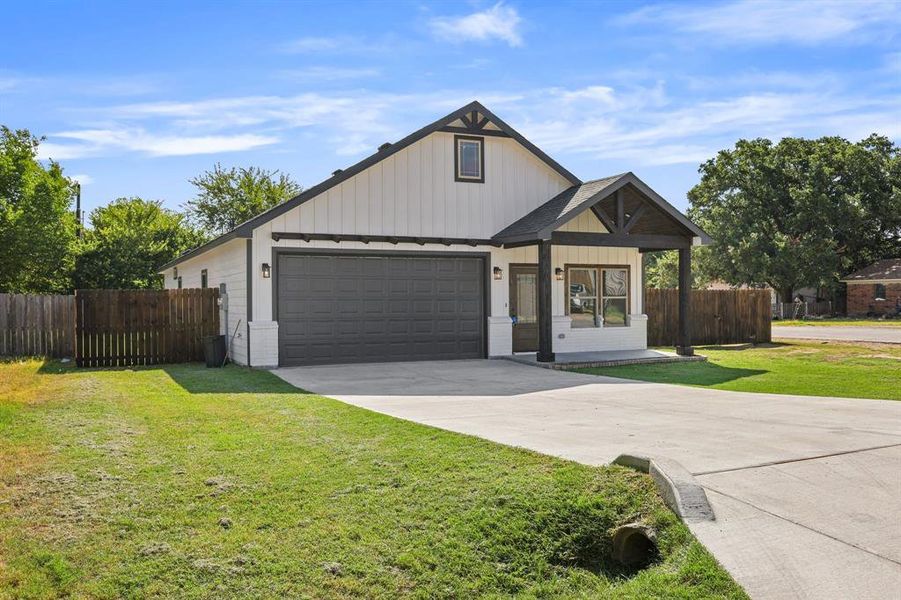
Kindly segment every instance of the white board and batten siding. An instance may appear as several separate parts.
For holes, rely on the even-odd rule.
[[[251,358],[254,365],[278,365],[278,324],[272,320],[275,278],[263,279],[260,264],[272,262],[272,247],[377,251],[474,252],[490,253],[489,270],[496,265],[504,270],[504,278],[490,281],[490,304],[487,308],[489,356],[512,354],[512,325],[509,316],[509,264],[538,262],[535,246],[512,249],[462,245],[458,246],[319,241],[271,240],[272,232],[355,234],[487,239],[567,188],[572,184],[511,138],[485,137],[485,182],[480,184],[454,181],[454,134],[439,132],[430,135],[317,196],[257,227],[253,233],[253,316],[251,320]],[[552,257],[554,268],[571,264],[628,265],[630,270],[630,327],[586,329],[571,329],[569,317],[565,316],[565,282],[553,280],[554,350],[559,352],[589,350],[646,348],[646,330],[641,303],[641,257],[636,249],[553,246]],[[563,226],[564,231],[606,232],[595,216],[587,211]]]
[[[247,292],[246,239],[234,239],[177,265],[178,274],[182,279],[182,288],[201,288],[201,270],[207,269],[208,288],[219,288],[221,282],[226,284],[227,307],[220,308],[220,333],[227,335],[230,359],[239,364],[247,364]],[[175,289],[179,284],[174,276],[174,271],[171,267],[164,273],[166,289]],[[235,334],[239,319],[240,323]]]
[[[271,232],[333,233],[365,235],[384,235],[487,239],[514,221],[531,211],[572,184],[511,138],[485,136],[485,183],[454,182],[454,134],[438,132],[428,136],[314,198],[258,227],[253,232],[255,273],[261,285],[254,285],[254,319],[267,320],[272,318],[272,282],[259,278],[259,263],[271,262],[271,247],[340,247],[336,243],[311,244],[290,240],[272,241]],[[424,247],[406,244],[381,246],[373,243],[368,245],[358,244],[361,249],[422,250],[433,252],[451,250],[473,252],[473,247]],[[341,242],[340,248],[353,248],[358,245]]]

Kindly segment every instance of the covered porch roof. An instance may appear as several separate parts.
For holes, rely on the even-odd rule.
[[[585,182],[567,189],[493,236],[492,241],[507,248],[535,244],[542,240],[561,245],[634,247],[644,250],[677,249],[711,242],[710,236],[649,187],[631,172]],[[602,224],[607,233],[556,231],[563,225],[589,209]]]

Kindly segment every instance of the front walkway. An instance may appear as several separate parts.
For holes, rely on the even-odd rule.
[[[649,349],[638,350],[585,351],[581,352],[556,352],[554,362],[537,362],[537,353],[522,353],[505,356],[501,358],[524,364],[546,368],[568,370],[580,368],[592,368],[640,364],[705,361],[705,357],[700,355],[688,356],[681,356],[675,353]]]
[[[901,431],[901,402],[785,396],[720,391],[631,381],[533,368],[503,360],[483,360],[284,368],[273,371],[295,386],[386,414],[590,464],[606,464],[623,452],[664,456],[681,462],[706,489],[717,520],[690,525],[693,531],[754,598],[882,598],[901,587]]]

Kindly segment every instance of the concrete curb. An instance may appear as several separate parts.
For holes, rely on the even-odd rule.
[[[684,522],[691,523],[716,520],[704,490],[684,467],[676,461],[664,458],[627,454],[621,454],[613,463],[650,474],[654,480],[665,502]]]

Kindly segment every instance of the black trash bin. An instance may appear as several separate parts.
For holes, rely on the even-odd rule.
[[[204,346],[203,344],[206,367],[210,368],[223,366],[225,360],[226,346],[226,335],[216,335],[214,336],[207,336],[203,338]]]

